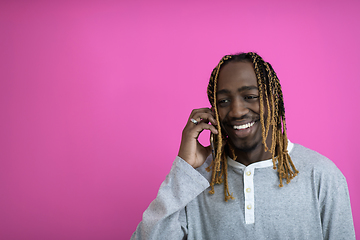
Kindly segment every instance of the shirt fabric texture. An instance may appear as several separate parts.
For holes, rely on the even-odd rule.
[[[251,164],[247,166],[228,158],[228,175],[229,191],[233,194],[234,200],[224,201],[224,184],[215,185],[215,194],[209,194],[211,173],[204,169],[210,165],[212,159],[211,154],[201,167],[194,169],[180,157],[176,157],[170,172],[160,187],[157,197],[143,214],[143,218],[131,238],[135,240],[154,239],[169,239],[173,240],[182,239],[251,239],[255,240],[268,239],[344,239],[348,240],[355,239],[354,228],[346,179],[333,162],[316,152],[297,144],[289,143],[288,150],[293,162],[299,173],[290,183],[280,188],[277,170],[273,170],[272,159]]]

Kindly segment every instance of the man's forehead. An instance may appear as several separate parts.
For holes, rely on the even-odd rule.
[[[240,61],[236,62],[230,62],[220,68],[219,77],[224,76],[236,74],[239,75],[246,75],[250,74],[255,75],[255,70],[254,72],[253,64],[249,62]]]
[[[225,89],[234,90],[239,88],[243,88],[243,90],[248,90],[257,89],[257,80],[255,72],[253,68],[252,63],[248,62],[230,62],[224,66],[220,71],[218,82],[218,91]]]

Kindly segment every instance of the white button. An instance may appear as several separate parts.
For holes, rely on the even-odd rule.
[[[252,175],[251,174],[251,171],[247,171],[246,174],[248,176]]]
[[[248,187],[246,190],[247,193],[250,193],[251,191],[250,187],[249,189]]]
[[[252,207],[252,205],[250,203],[248,206],[247,204],[247,209],[249,209],[249,211]]]

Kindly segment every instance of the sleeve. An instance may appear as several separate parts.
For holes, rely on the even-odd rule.
[[[332,240],[336,240],[343,239],[350,240],[355,239],[355,234],[348,189],[346,180],[340,170],[336,169],[321,180],[321,186],[319,198],[320,202],[320,207],[322,226],[323,235],[323,239]]]
[[[152,201],[148,208],[144,211],[142,220],[137,227],[136,231],[132,235],[131,240],[166,239],[170,239],[175,240],[186,239],[187,233],[186,205],[209,187],[209,181],[205,178],[189,164],[179,157],[177,157],[174,162],[170,172],[167,176],[165,180],[161,185],[157,195],[156,199]]]

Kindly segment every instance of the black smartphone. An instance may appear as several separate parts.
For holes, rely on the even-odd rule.
[[[210,142],[212,151],[212,155],[213,159],[214,160],[216,156],[215,152],[214,139],[214,135],[212,132],[210,135]]]

